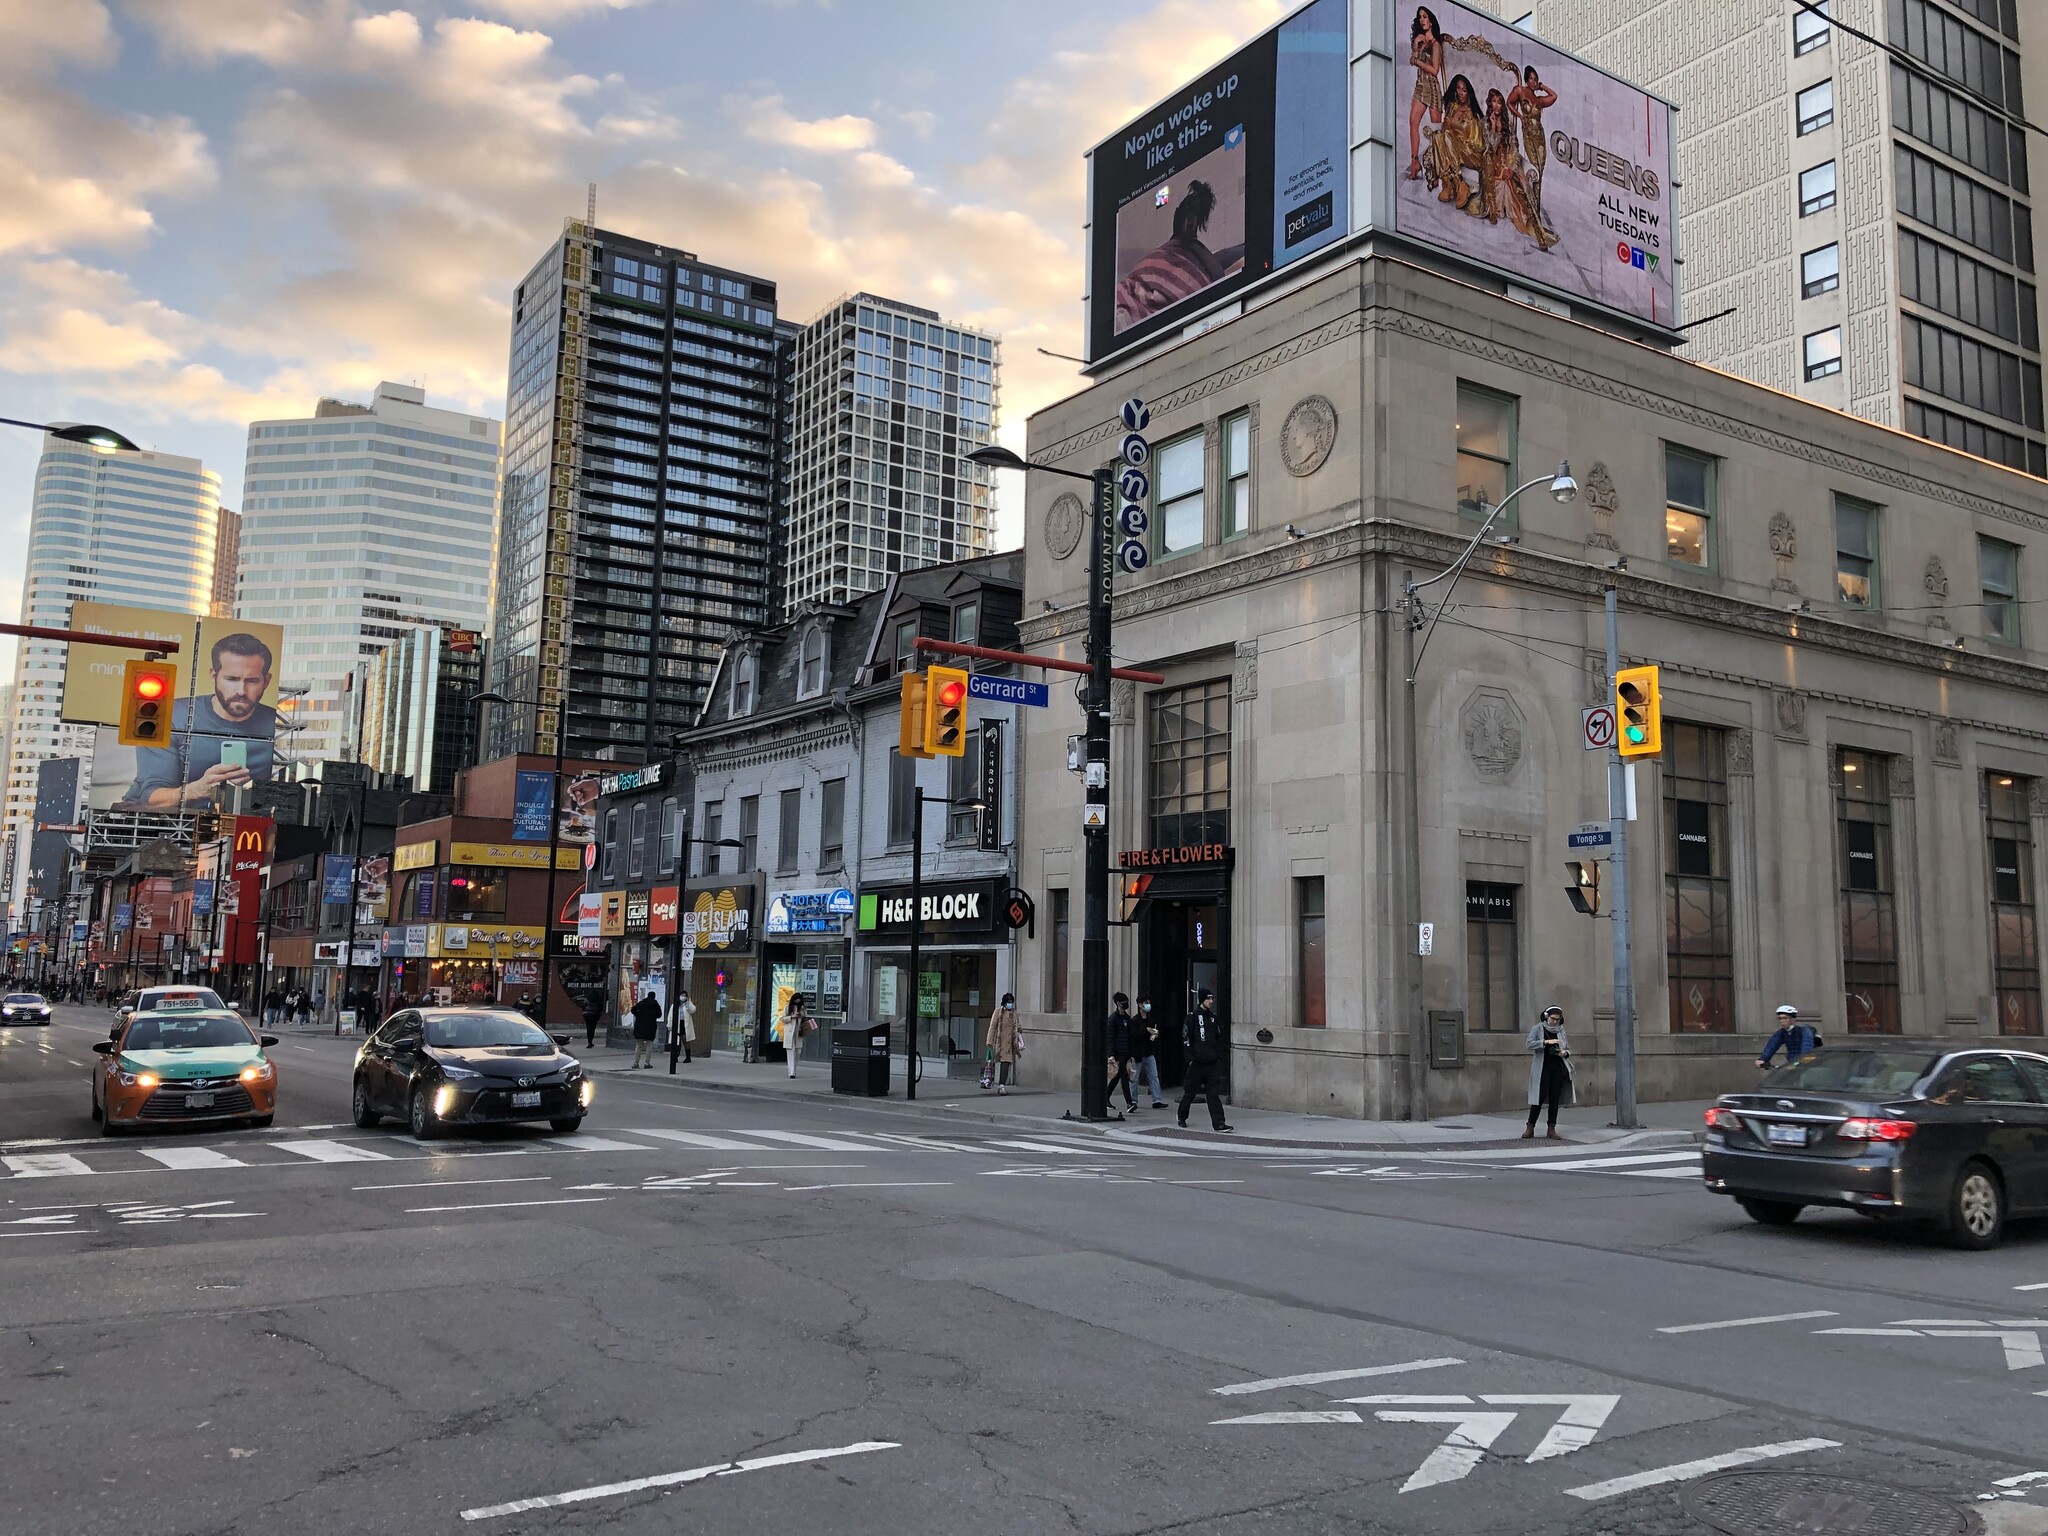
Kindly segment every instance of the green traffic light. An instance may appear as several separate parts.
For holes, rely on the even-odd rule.
[[[1639,745],[1647,739],[1647,731],[1642,727],[1631,724],[1625,732],[1631,744]]]

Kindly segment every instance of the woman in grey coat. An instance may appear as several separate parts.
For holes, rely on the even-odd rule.
[[[1547,1110],[1546,1139],[1560,1139],[1556,1126],[1559,1107],[1574,1103],[1573,1074],[1562,1009],[1554,1005],[1544,1008],[1537,1024],[1526,1035],[1525,1044],[1531,1055],[1529,1078],[1529,1115],[1522,1139],[1533,1139],[1539,1110]]]

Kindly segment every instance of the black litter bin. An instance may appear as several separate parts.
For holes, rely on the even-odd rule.
[[[831,1078],[833,1091],[837,1094],[877,1097],[888,1095],[890,1080],[890,1037],[886,1024],[835,1027],[832,1032]]]

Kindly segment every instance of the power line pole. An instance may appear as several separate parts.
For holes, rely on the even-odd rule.
[[[1615,1125],[1631,1129],[1637,1126],[1635,1032],[1629,917],[1627,765],[1621,755],[1619,714],[1608,766],[1612,868],[1613,979],[1615,1074]],[[1618,635],[1618,592],[1612,582],[1605,587],[1606,644],[1609,701],[1613,702],[1619,666]]]

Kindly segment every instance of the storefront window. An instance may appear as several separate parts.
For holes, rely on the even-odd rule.
[[[1845,993],[1849,1028],[1852,1032],[1900,1033],[1897,938],[1892,840],[1890,834],[1889,760],[1885,756],[1844,748],[1839,751],[1837,795]]]
[[[1671,1028],[1677,1032],[1726,1032],[1734,1029],[1732,896],[1727,847],[1728,789],[1724,730],[1667,722],[1663,801],[1666,938]]]
[[[1225,679],[1152,694],[1149,700],[1148,796],[1152,847],[1166,847],[1229,842],[1231,709],[1229,680]]]
[[[1468,882],[1466,887],[1467,955],[1467,1026],[1472,1031],[1514,1032],[1522,1028],[1519,1000],[1518,887],[1510,884]]]
[[[452,866],[448,872],[447,919],[456,922],[475,921],[490,918],[502,919],[506,915],[508,879],[506,871],[472,866]]]
[[[2029,780],[1996,771],[1987,774],[1986,795],[1991,885],[1992,953],[2000,1034],[2024,1036],[2042,1034],[2040,973],[2035,907]]]

